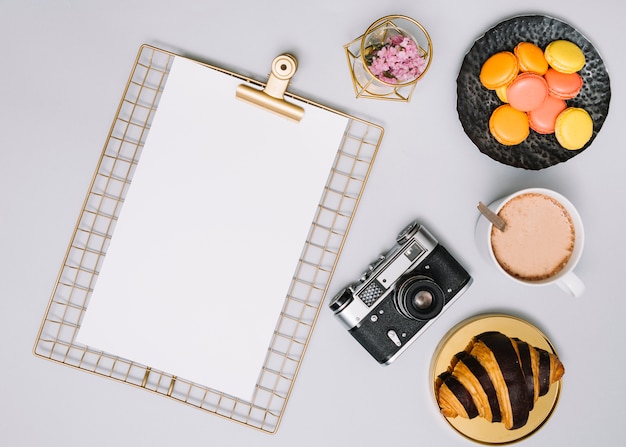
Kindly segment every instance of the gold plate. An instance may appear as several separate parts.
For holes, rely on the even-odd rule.
[[[556,355],[554,348],[546,336],[536,327],[524,320],[512,316],[497,314],[488,314],[474,317],[464,321],[448,332],[436,349],[431,366],[431,374],[433,397],[438,408],[436,398],[435,381],[438,375],[447,370],[451,360],[457,352],[463,351],[474,336],[487,331],[498,331],[510,337],[516,337],[538,348],[543,349]],[[529,416],[528,423],[519,429],[507,430],[502,423],[492,423],[480,417],[469,419],[458,417],[444,419],[458,432],[471,440],[488,445],[499,445],[508,444],[522,439],[529,436],[539,429],[549,418],[556,406],[559,398],[561,387],[561,380],[551,385],[547,394],[539,398]]]

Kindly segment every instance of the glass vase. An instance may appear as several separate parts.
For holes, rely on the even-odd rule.
[[[432,60],[432,45],[430,37],[425,28],[415,20],[405,16],[394,15],[383,17],[372,24],[362,36],[345,45],[346,53],[357,98],[364,98],[383,99],[409,102],[416,84],[426,73]]]

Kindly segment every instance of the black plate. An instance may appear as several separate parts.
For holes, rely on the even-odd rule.
[[[591,43],[578,31],[562,21],[542,15],[528,15],[515,17],[501,22],[492,28],[476,41],[464,58],[457,80],[457,111],[462,125],[466,133],[480,151],[495,160],[508,165],[525,169],[538,170],[566,161],[585,150],[594,140],[601,128],[608,113],[611,92],[609,77],[601,57]],[[586,56],[586,63],[580,73],[584,81],[583,86],[577,97],[567,101],[568,106],[584,108],[590,114],[594,124],[593,134],[589,142],[581,150],[573,151],[562,148],[553,134],[544,135],[531,131],[529,137],[519,145],[505,146],[496,141],[489,131],[489,119],[493,110],[502,104],[495,93],[482,86],[479,79],[480,69],[489,56],[500,51],[512,51],[519,42],[526,41],[534,43],[543,49],[549,42],[561,39],[569,40],[577,44]]]

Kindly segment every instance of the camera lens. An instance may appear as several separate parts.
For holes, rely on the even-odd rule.
[[[424,310],[429,308],[433,301],[433,297],[431,293],[427,290],[420,290],[411,298],[411,302],[412,306],[418,309]]]
[[[439,286],[430,278],[422,276],[412,276],[400,282],[395,298],[396,306],[401,314],[410,319],[421,320],[428,320],[433,318],[439,314],[443,308],[445,299],[443,292]]]

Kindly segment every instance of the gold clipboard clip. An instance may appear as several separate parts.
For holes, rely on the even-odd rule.
[[[278,56],[273,60],[271,72],[264,90],[258,90],[242,83],[236,88],[236,97],[240,99],[268,110],[279,115],[294,121],[299,122],[305,113],[303,108],[285,100],[284,95],[291,79],[297,70],[297,61],[294,56],[287,54],[283,54]]]

